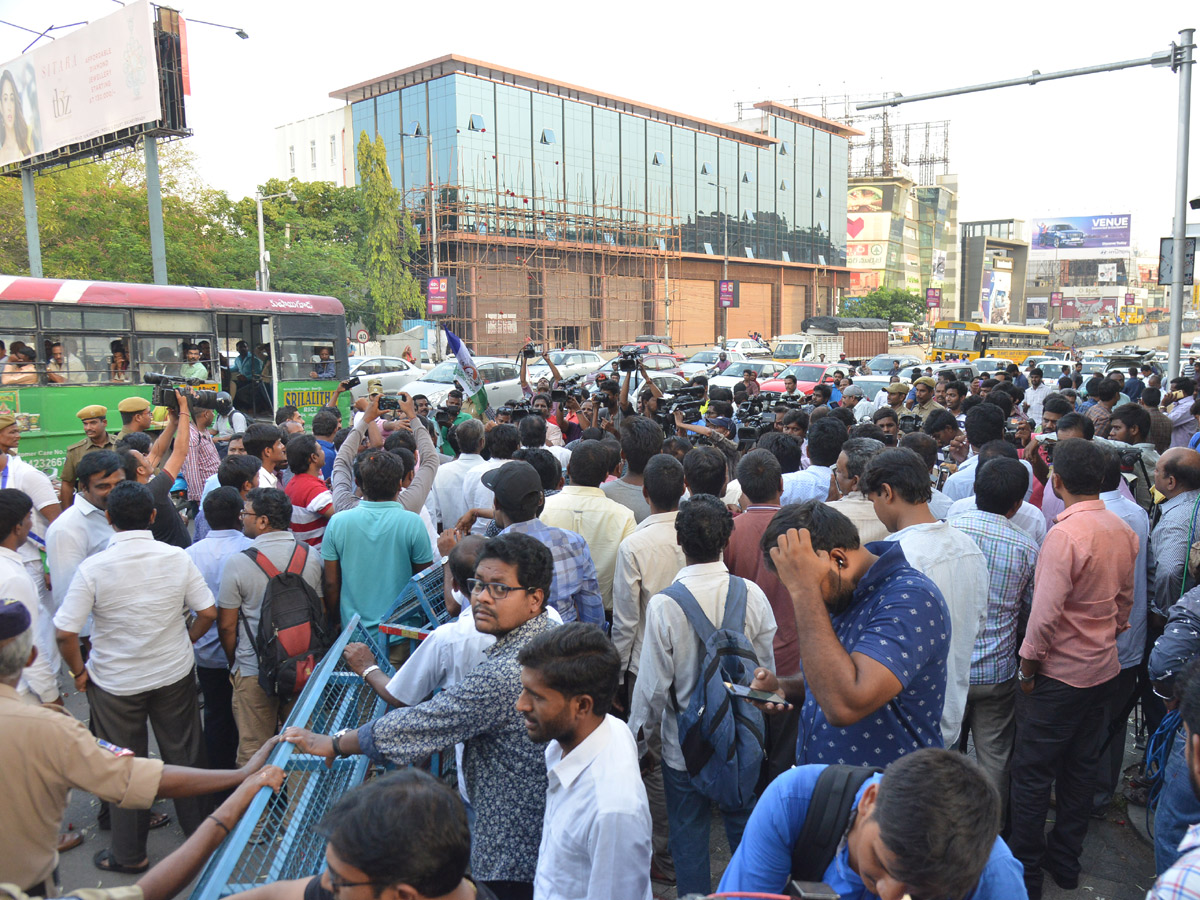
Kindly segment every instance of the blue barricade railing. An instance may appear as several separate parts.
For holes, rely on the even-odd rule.
[[[446,622],[449,618],[445,603],[444,559],[436,561],[428,568],[414,575],[402,590],[389,611],[381,620],[381,629],[384,633],[414,637],[421,637],[429,631]]]
[[[312,876],[323,870],[325,839],[315,829],[329,808],[348,790],[362,781],[368,768],[368,758],[359,756],[335,760],[332,768],[326,767],[324,758],[298,753],[292,744],[279,743],[268,762],[285,770],[283,788],[277,793],[263,788],[205,868],[190,900],[216,900],[268,882]],[[286,723],[326,734],[366,724],[382,715],[388,708],[369,686],[348,667],[343,658],[343,649],[352,641],[366,643],[382,671],[393,672],[388,659],[355,616],[326,655],[301,694]]]

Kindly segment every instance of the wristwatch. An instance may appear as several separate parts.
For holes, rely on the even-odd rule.
[[[1022,672],[1018,669],[1018,677],[1019,681],[1023,684],[1034,682],[1036,678],[1036,673],[1027,676]]]
[[[336,757],[343,758],[351,755],[344,752],[341,748],[341,739],[355,729],[345,728],[332,735],[332,747]]]

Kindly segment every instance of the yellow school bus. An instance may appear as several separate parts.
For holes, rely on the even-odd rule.
[[[1028,356],[1041,354],[1049,341],[1048,329],[1027,326],[982,324],[977,322],[944,320],[936,323],[932,343],[932,358],[939,361],[956,357],[971,360],[983,357],[1000,357],[1018,364],[1023,363]]]

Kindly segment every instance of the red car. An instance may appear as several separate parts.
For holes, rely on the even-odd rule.
[[[782,392],[786,390],[783,379],[791,374],[797,378],[797,390],[805,394],[810,394],[814,386],[819,383],[835,384],[840,376],[849,374],[853,369],[842,363],[818,363],[803,362],[790,365],[779,373],[775,378],[761,383],[761,390]],[[837,379],[833,376],[835,372],[840,373]]]
[[[666,343],[654,341],[636,341],[631,343],[625,344],[620,347],[620,352],[627,352],[639,350],[646,354],[661,355],[668,355],[674,357],[677,361],[681,362],[687,358],[676,352]]]

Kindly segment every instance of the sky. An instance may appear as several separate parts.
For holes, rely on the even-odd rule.
[[[188,30],[192,92],[187,108],[200,175],[237,199],[277,173],[274,127],[338,107],[331,91],[453,52],[716,121],[734,121],[737,102],[825,95],[910,94],[1149,56],[1168,47],[1182,27],[1200,27],[1200,1],[1176,0],[1055,4],[1017,0],[998,5],[972,2],[905,4],[864,0],[854,4],[762,0],[745,5],[614,0],[604,4],[529,2],[412,3],[377,0],[181,0],[183,16],[243,28],[250,38],[242,41],[230,30],[193,23]],[[959,176],[959,220],[1131,214],[1135,246],[1156,255],[1158,236],[1170,234],[1174,203],[1179,79],[1166,68],[1147,67],[897,107],[899,123],[950,119],[950,171]],[[116,9],[115,0],[0,0],[0,19],[33,29],[101,18]],[[1190,197],[1200,197],[1200,73],[1193,76]],[[0,60],[20,54],[33,35],[0,25]]]

